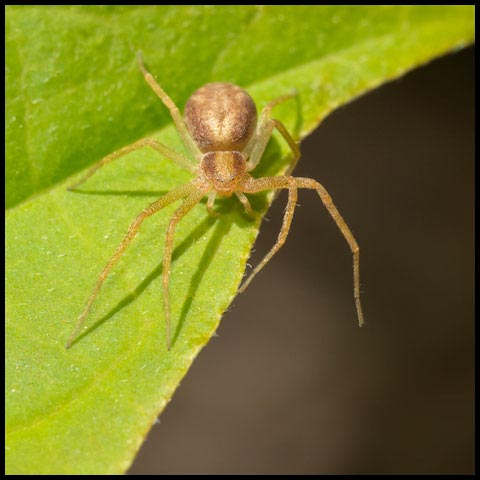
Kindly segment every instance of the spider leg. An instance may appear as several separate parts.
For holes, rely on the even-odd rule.
[[[248,191],[251,193],[273,188],[288,188],[289,192],[288,201],[283,220],[283,223],[277,240],[275,244],[263,259],[256,267],[239,289],[239,293],[242,293],[247,287],[256,275],[278,251],[285,243],[292,221],[297,199],[297,186],[295,180],[291,177],[286,179],[286,183],[282,181],[281,186],[275,186],[271,184],[266,188],[264,188],[265,182],[262,181],[266,178],[256,179],[250,182],[250,188]],[[276,180],[274,177],[270,180]],[[273,183],[278,183],[274,181]]]
[[[135,219],[130,225],[126,234],[100,275],[86,304],[83,311],[78,318],[77,324],[72,334],[69,338],[66,344],[67,350],[71,346],[77,335],[83,326],[94,301],[98,295],[102,285],[105,280],[114,266],[118,261],[127,247],[134,238],[142,223],[146,218],[152,215],[171,203],[190,194],[196,187],[193,182],[179,187],[165,195],[145,208]]]
[[[293,157],[290,161],[289,166],[286,172],[285,171],[285,176],[289,176],[293,171],[297,164],[300,158],[301,154],[299,146],[292,137],[282,122],[276,119],[272,119],[277,129],[282,135],[287,142],[291,149],[293,153]]]
[[[192,164],[191,161],[181,154],[174,151],[154,139],[146,138],[147,139],[142,139],[118,150],[106,156],[96,164],[90,168],[83,178],[67,189],[69,190],[73,190],[90,178],[96,171],[108,163],[122,156],[139,149],[148,146],[154,149],[166,157],[172,160],[180,167],[195,173],[195,168]]]
[[[300,157],[300,150],[297,144],[293,139],[283,124],[283,123],[270,117],[272,108],[277,105],[295,96],[295,93],[291,93],[282,96],[270,102],[262,111],[257,128],[256,133],[242,153],[249,159],[247,163],[247,172],[252,170],[259,164],[274,128],[278,130],[288,143],[294,155],[288,170],[288,176],[296,165]]]
[[[256,216],[253,210],[247,197],[241,192],[237,191],[235,193],[238,198],[243,205],[248,216],[252,217],[252,218]]]
[[[349,246],[353,256],[353,269],[354,293],[355,303],[360,327],[365,323],[360,300],[360,288],[359,265],[359,247],[350,229],[334,204],[331,197],[323,186],[314,179],[297,177],[296,181],[299,188],[315,189],[321,200],[333,219],[346,240]]]
[[[146,69],[143,63],[142,54],[138,52],[137,57],[137,61],[139,68],[144,76],[145,80],[160,99],[169,110],[173,120],[177,128],[177,130],[185,145],[195,158],[199,158],[202,153],[192,138],[182,117],[178,108],[172,100]]]
[[[214,206],[214,203],[216,195],[216,191],[214,190],[212,190],[209,194],[208,196],[207,207],[208,214],[213,217],[218,217],[219,215],[218,213],[213,210]]]
[[[167,228],[163,264],[163,286],[164,304],[166,323],[166,335],[167,349],[170,350],[171,346],[170,310],[169,299],[169,283],[171,271],[171,261],[175,229],[178,222],[204,197],[207,192],[204,190],[197,190],[196,192],[189,195],[184,201],[184,202],[174,213]]]
[[[335,206],[330,196],[324,187],[313,179],[297,177],[278,176],[280,177],[266,177],[258,179],[250,178],[244,185],[244,192],[249,193],[253,193],[271,189],[289,188],[290,195],[292,190],[292,181],[297,188],[313,189],[316,190],[322,202],[325,206],[346,240],[349,246],[353,256],[353,267],[354,295],[358,318],[360,327],[364,324],[364,319],[360,299],[359,260],[359,247],[354,237],[346,223]],[[284,244],[282,243],[277,247],[281,237],[284,243],[289,228],[293,214],[294,204],[290,207],[290,196],[286,211],[282,228],[279,238],[272,249],[252,273],[245,283],[241,287],[240,292],[244,290],[248,284],[258,272],[278,250]],[[282,232],[285,228],[286,230],[282,237]],[[290,214],[290,220],[287,219]]]

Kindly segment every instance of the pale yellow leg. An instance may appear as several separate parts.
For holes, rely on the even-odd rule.
[[[287,178],[286,188],[289,188],[289,195],[282,226],[277,241],[272,248],[244,282],[242,286],[238,289],[241,294],[247,287],[256,275],[278,251],[285,243],[292,221],[297,199],[297,187],[293,177],[289,182]],[[262,189],[257,191],[264,190],[261,179],[251,181],[250,188],[255,191],[255,184]]]
[[[143,210],[129,226],[127,233],[122,241],[100,275],[83,311],[78,318],[76,327],[66,344],[67,349],[71,346],[83,326],[94,301],[98,294],[103,283],[114,266],[118,261],[127,247],[134,238],[142,223],[146,218],[152,215],[171,203],[186,196],[196,188],[191,182],[178,188],[168,193],[158,200],[154,202]]]
[[[332,199],[324,187],[313,179],[282,176],[277,177],[267,177],[256,179],[252,178],[245,183],[244,188],[244,192],[251,193],[274,189],[287,188],[291,189],[291,182],[293,181],[297,188],[303,188],[316,190],[320,198],[345,238],[353,255],[353,267],[354,295],[358,318],[360,327],[365,324],[360,299],[359,255],[359,247],[351,231],[333,203]],[[262,261],[243,285],[239,291],[243,291],[254,276],[259,272],[278,249],[275,250],[275,245],[271,252]],[[290,223],[285,227],[288,210],[288,205],[284,220],[284,224],[282,228],[289,228]],[[291,214],[293,217],[293,210]]]
[[[306,178],[296,178],[297,184],[299,188],[315,189],[323,203],[345,238],[353,255],[353,269],[354,291],[354,295],[358,318],[360,327],[365,323],[360,300],[360,285],[359,262],[359,247],[351,231],[336,207],[326,189],[319,183],[312,179]]]
[[[200,150],[192,138],[178,108],[172,100],[163,89],[156,81],[150,73],[145,68],[140,51],[137,55],[137,60],[139,68],[144,76],[145,79],[152,89],[157,95],[168,109],[177,128],[177,130],[185,145],[195,158],[199,159],[201,155],[201,151]]]
[[[241,192],[235,192],[235,193],[237,197],[243,205],[248,216],[252,217],[256,216],[253,210],[247,197]]]
[[[169,297],[169,282],[171,271],[171,261],[175,229],[178,222],[204,197],[206,193],[205,191],[197,191],[185,199],[183,204],[177,209],[171,219],[167,229],[164,253],[163,268],[163,282],[164,304],[166,323],[166,335],[167,349],[170,350],[171,344],[171,329]]]
[[[270,118],[272,108],[281,103],[295,96],[295,93],[291,93],[282,96],[272,101],[262,110],[255,134],[242,153],[249,159],[247,163],[247,171],[251,171],[257,166],[261,159],[272,133],[273,129],[276,127],[288,143],[294,154],[292,162],[293,167],[289,167],[291,172],[300,157],[300,151],[298,146],[282,123],[278,120]]]
[[[214,202],[216,197],[216,193],[215,191],[211,191],[208,196],[207,206],[207,210],[210,216],[214,217],[218,217],[220,215],[217,213],[213,210],[214,206]]]
[[[85,176],[69,188],[69,190],[73,190],[90,178],[96,171],[108,163],[122,156],[144,147],[148,146],[154,149],[166,157],[172,160],[181,167],[190,171],[193,173],[195,170],[190,160],[178,153],[174,151],[154,139],[145,138],[140,140],[109,154],[89,169]]]
[[[289,167],[285,173],[285,176],[289,176],[293,171],[297,164],[300,158],[301,154],[300,149],[298,144],[292,137],[282,122],[276,119],[272,119],[277,129],[282,135],[287,142],[291,149],[294,155],[290,162]]]

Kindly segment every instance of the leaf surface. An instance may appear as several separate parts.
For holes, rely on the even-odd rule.
[[[8,6],[6,13],[6,183],[8,212],[6,221],[7,447],[7,474],[108,474],[125,472],[149,429],[169,400],[197,354],[217,329],[221,316],[234,298],[261,221],[273,195],[258,195],[251,199],[258,218],[250,220],[235,199],[220,200],[215,208],[222,214],[217,220],[207,216],[205,201],[199,204],[177,227],[170,291],[174,338],[172,351],[166,352],[161,277],[165,227],[178,203],[149,218],[105,283],[89,317],[85,331],[69,351],[63,347],[103,266],[120,242],[130,222],[146,205],[192,176],[149,149],[139,150],[105,167],[75,193],[65,190],[84,170],[110,152],[148,135],[179,151],[185,152],[165,108],[145,83],[136,66],[135,53],[141,49],[149,69],[181,109],[194,89],[210,81],[227,81],[243,86],[254,98],[259,109],[274,98],[296,88],[298,96],[275,109],[275,114],[300,141],[334,108],[432,58],[472,42],[474,33],[474,7],[212,6],[59,6]],[[255,174],[259,176],[282,173],[288,164],[289,150],[276,134]]]

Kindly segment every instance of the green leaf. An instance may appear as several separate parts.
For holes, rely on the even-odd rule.
[[[194,89],[209,81],[229,81],[248,89],[260,109],[270,100],[295,88],[299,95],[274,110],[298,140],[306,137],[332,109],[432,58],[470,43],[474,35],[474,6],[395,6],[391,7],[299,6],[119,6],[9,6],[6,11],[6,160],[7,218],[6,222],[7,404],[7,474],[108,474],[125,472],[149,429],[169,400],[197,354],[217,329],[221,316],[234,298],[261,220],[273,195],[251,198],[259,217],[250,221],[235,198],[217,202],[218,220],[208,217],[204,201],[181,221],[177,229],[170,290],[174,340],[172,351],[166,352],[161,277],[165,227],[178,203],[150,218],[105,283],[90,315],[85,332],[68,352],[64,346],[100,272],[122,238],[132,219],[150,202],[192,177],[158,154],[144,148],[105,167],[75,193],[65,190],[86,168],[110,152],[148,135],[179,151],[185,152],[164,106],[145,83],[135,64],[135,53],[141,49],[150,70],[181,109]],[[288,147],[275,135],[255,175],[284,172],[289,156]]]

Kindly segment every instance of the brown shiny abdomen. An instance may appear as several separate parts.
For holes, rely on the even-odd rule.
[[[255,129],[257,117],[256,108],[252,98],[240,87],[227,83],[209,83],[196,90],[189,99],[185,107],[184,118],[191,135],[202,152],[217,151],[242,151],[251,137]]]

